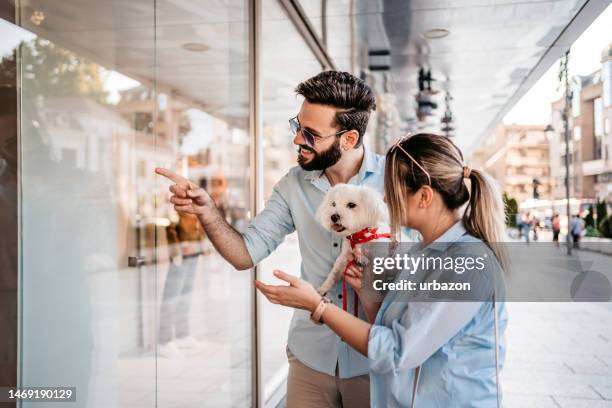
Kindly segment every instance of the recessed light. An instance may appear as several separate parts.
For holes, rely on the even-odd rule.
[[[182,44],[182,48],[188,51],[195,52],[203,52],[208,50],[211,48],[207,45],[202,43],[197,43],[193,42],[195,43],[186,43]]]
[[[437,39],[447,37],[450,33],[450,31],[445,29],[431,29],[424,32],[423,35],[426,39]]]
[[[34,10],[30,18],[31,22],[35,25],[38,26],[44,21],[45,17],[44,13],[42,11],[36,10]]]

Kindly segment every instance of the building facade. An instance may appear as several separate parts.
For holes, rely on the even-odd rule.
[[[570,197],[582,200],[612,200],[612,164],[611,160],[612,146],[612,43],[602,51],[601,69],[589,75],[574,77],[572,81],[572,107],[569,122],[570,131],[569,152],[570,182]],[[564,107],[564,98],[552,103],[552,124],[553,130],[550,152],[551,175],[554,182],[553,199],[565,199],[565,141],[562,114]]]
[[[550,146],[545,126],[537,125],[501,125],[496,128],[492,136],[485,141],[482,146],[473,152],[470,162],[474,167],[483,169],[496,179],[503,191],[510,197],[515,199],[520,203],[530,199],[550,199],[553,184],[550,174],[549,152]]]

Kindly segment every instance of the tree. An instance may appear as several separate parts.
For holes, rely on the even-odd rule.
[[[98,65],[83,58],[43,38],[37,37],[29,41],[22,42],[19,46],[20,52],[21,88],[25,98],[42,97],[47,98],[83,95],[101,104],[107,104],[107,95],[101,75],[101,69]],[[17,48],[12,53],[4,57],[0,63],[0,84],[15,84],[16,78],[15,66]]]
[[[596,215],[597,225],[599,225],[607,216],[607,208],[606,201],[604,200],[599,200],[598,198],[596,205]],[[603,234],[601,230],[599,231]]]
[[[0,62],[0,87],[13,88],[16,86],[16,79],[17,75],[16,73],[17,67],[16,60],[17,62],[16,49],[14,49],[12,53],[8,55],[4,56]]]
[[[518,205],[517,201],[513,198],[509,198],[507,194],[504,192],[503,197],[506,219],[506,225],[509,227],[516,227],[516,216],[518,213]]]
[[[599,231],[603,237],[610,238],[612,238],[612,216],[608,216],[599,223],[598,227]]]
[[[594,210],[593,205],[590,205],[588,209],[588,212],[584,219],[585,220],[585,224],[587,228],[594,228],[595,226]]]

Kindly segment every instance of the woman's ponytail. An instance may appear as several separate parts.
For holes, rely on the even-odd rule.
[[[464,167],[464,176],[470,180],[470,195],[468,203],[463,216],[463,224],[468,232],[488,244],[494,252],[504,271],[508,271],[508,261],[506,253],[501,244],[505,239],[505,214],[503,200],[496,184],[487,173],[477,170],[475,170]]]

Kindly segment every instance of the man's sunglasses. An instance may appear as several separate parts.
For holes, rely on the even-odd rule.
[[[315,135],[306,129],[302,128],[297,117],[297,116],[290,119],[289,120],[290,127],[293,133],[296,134],[300,131],[307,145],[314,148],[315,144],[317,140],[325,139],[331,137],[338,136],[342,134],[347,132],[349,130],[343,130],[330,135],[323,136],[319,135]]]

